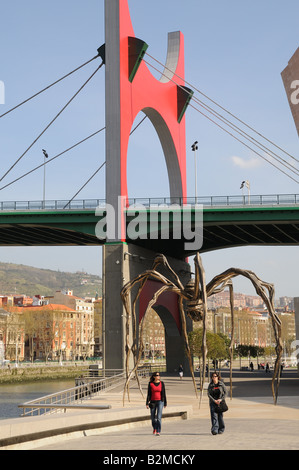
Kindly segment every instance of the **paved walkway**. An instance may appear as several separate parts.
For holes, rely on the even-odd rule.
[[[150,423],[142,424],[128,424],[120,430],[86,431],[84,436],[76,439],[60,438],[58,442],[47,445],[40,446],[38,450],[98,450],[107,451],[101,456],[114,455],[108,451],[118,450],[129,456],[130,451],[159,451],[210,450],[283,450],[299,449],[299,378],[296,372],[285,369],[280,386],[278,404],[274,406],[271,394],[271,376],[263,371],[234,373],[233,386],[233,400],[228,399],[229,411],[224,415],[225,419],[226,429],[224,434],[213,436],[210,432],[210,419],[208,401],[205,390],[201,407],[193,389],[191,378],[185,376],[182,381],[176,376],[162,376],[166,386],[168,405],[188,404],[193,406],[193,415],[191,419],[183,420],[162,420],[162,431],[160,436],[153,436]],[[103,404],[108,403],[114,408],[122,408],[122,390],[120,389],[102,395],[92,400]],[[125,407],[137,408],[144,407],[145,402],[135,384],[131,384],[130,403],[126,400]],[[223,372],[224,382],[229,385],[228,372]],[[145,392],[147,381],[142,384]]]

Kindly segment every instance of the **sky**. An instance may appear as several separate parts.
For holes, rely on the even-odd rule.
[[[280,74],[298,47],[298,26],[299,4],[297,0],[271,0],[243,2],[236,0],[206,2],[201,0],[128,0],[135,34],[148,44],[148,53],[161,62],[165,62],[168,32],[181,30],[185,40],[185,77],[189,83],[297,159],[299,155],[299,141]],[[0,105],[0,115],[96,55],[98,47],[105,43],[104,20],[104,0],[53,0],[49,2],[15,0],[1,4],[0,55],[0,81],[5,85],[5,103]],[[191,146],[194,141],[200,142],[197,157],[197,196],[241,195],[240,182],[249,180],[251,194],[298,194],[298,184],[222,130],[190,106],[186,113],[187,177],[188,196],[195,195],[194,158]],[[104,70],[103,66],[84,89],[12,169],[0,183],[0,201],[42,200],[44,187],[43,168],[15,183],[3,188],[7,184],[43,162],[42,148],[52,157],[105,126],[105,99]],[[78,72],[6,116],[0,119],[0,177],[5,174],[94,71],[100,62],[93,61]],[[263,280],[275,283],[276,296],[299,296],[297,277],[299,247],[243,247],[202,254],[207,280],[231,266],[254,270]],[[130,197],[169,197],[168,177],[162,149],[152,125],[146,120],[130,138],[128,154],[128,188]],[[45,199],[70,200],[105,160],[105,134],[101,133],[46,166]],[[101,248],[83,247],[44,247],[8,248],[0,247],[0,261],[25,264],[63,271],[84,271],[101,275],[102,269]],[[79,199],[105,198],[105,168],[77,195]],[[235,290],[250,294],[254,293],[249,282],[237,281]],[[211,101],[196,93],[197,97],[211,106]],[[287,161],[291,158],[279,152]],[[137,116],[136,125],[143,117]]]

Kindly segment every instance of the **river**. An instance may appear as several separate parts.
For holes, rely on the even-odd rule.
[[[71,388],[75,386],[75,379],[69,379],[65,380],[49,381],[42,382],[14,384],[0,384],[0,420],[12,418],[20,417],[22,410],[18,408],[18,405],[37,398]]]

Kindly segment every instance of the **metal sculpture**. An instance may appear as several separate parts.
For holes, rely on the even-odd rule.
[[[136,376],[140,390],[143,395],[138,376],[136,372],[141,359],[144,348],[142,338],[145,318],[147,313],[156,303],[160,295],[164,292],[169,291],[178,295],[179,308],[182,332],[196,396],[197,395],[192,358],[190,350],[186,325],[186,315],[194,321],[202,321],[203,325],[202,351],[203,371],[206,367],[207,349],[206,337],[207,327],[207,300],[211,295],[221,292],[228,286],[230,291],[231,325],[230,362],[230,391],[232,399],[232,368],[234,333],[234,308],[232,279],[238,276],[243,276],[249,279],[253,285],[257,293],[262,299],[266,306],[272,322],[276,344],[276,358],[272,381],[272,392],[274,403],[277,404],[278,391],[280,379],[280,363],[283,349],[281,337],[281,322],[275,312],[274,305],[274,286],[258,278],[254,272],[237,268],[231,268],[216,276],[206,285],[205,273],[200,255],[197,253],[194,258],[195,276],[184,286],[176,273],[171,267],[163,254],[158,254],[155,258],[151,269],[147,270],[125,285],[121,291],[121,296],[126,312],[126,380],[123,395],[123,404],[125,399],[126,391],[129,399],[129,383],[132,377]],[[140,330],[138,336],[138,326],[136,314],[136,304],[146,283],[150,279],[158,281],[162,284],[148,304],[144,315],[140,323]],[[167,278],[156,269],[161,265],[169,272],[171,279]],[[200,378],[201,401],[204,387],[205,373]],[[133,354],[134,364],[133,369],[129,370],[130,353]],[[133,295],[133,290],[136,286],[137,292]],[[133,340],[130,345],[130,336]]]
[[[130,135],[136,118],[141,111],[148,117],[156,131],[161,143],[169,176],[170,198],[185,198],[187,194],[186,169],[186,131],[185,112],[193,92],[185,86],[184,36],[181,32],[177,31],[169,33],[165,69],[160,79],[156,79],[146,61],[144,56],[148,46],[142,39],[136,38],[130,14],[128,0],[105,0],[105,63],[106,77],[105,81],[106,119],[106,201],[117,210],[119,195],[127,201],[128,197],[127,180],[127,158]],[[126,241],[125,225],[122,217],[116,216],[114,221],[116,229],[115,233],[120,234],[120,240]],[[123,215],[123,206],[119,208]],[[112,237],[111,242],[116,241]]]

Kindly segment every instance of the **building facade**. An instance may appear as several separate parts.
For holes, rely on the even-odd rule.
[[[23,361],[25,357],[25,349],[24,345],[25,331],[25,324],[23,316],[17,312],[10,312],[6,309],[0,307],[0,364],[6,359],[12,361]]]
[[[287,66],[281,74],[287,96],[297,131],[299,136],[299,47],[289,61]]]
[[[61,304],[73,309],[76,313],[76,323],[75,340],[74,355],[76,359],[83,359],[94,356],[94,348],[95,344],[94,335],[94,303],[95,299],[89,299],[87,300],[73,295],[73,291],[69,290],[64,291],[59,291],[54,294],[54,296],[49,299],[50,304],[53,305]]]
[[[32,299],[30,305],[27,297],[24,303],[19,295],[17,301],[13,298],[4,299],[5,309],[0,317],[0,351],[4,359],[16,360],[76,360],[89,358],[94,356],[94,305],[92,298],[88,301],[73,295],[72,291],[58,293],[53,298],[36,296]]]

